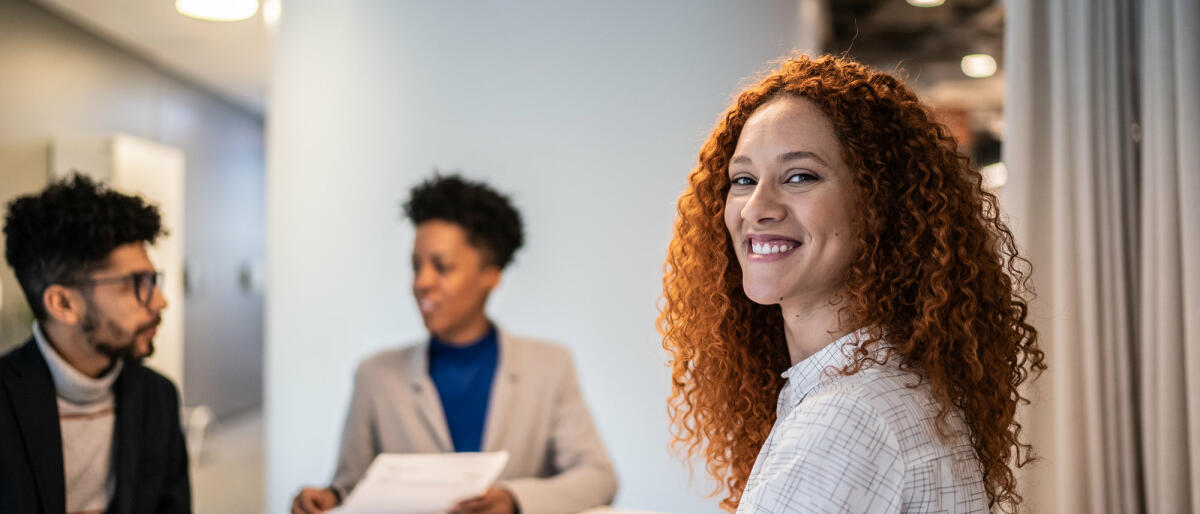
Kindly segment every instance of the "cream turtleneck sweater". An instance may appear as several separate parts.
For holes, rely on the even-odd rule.
[[[92,378],[72,367],[49,342],[39,325],[35,321],[33,329],[36,342],[48,366],[55,386],[62,440],[64,479],[66,490],[66,513],[71,514],[88,514],[105,512],[115,490],[115,473],[112,454],[115,419],[115,398],[113,386],[123,368],[123,362],[119,360],[103,376]]]

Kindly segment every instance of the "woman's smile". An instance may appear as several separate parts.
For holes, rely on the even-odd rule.
[[[763,234],[763,235],[749,235],[745,242],[748,261],[754,263],[763,263],[779,261],[788,257],[801,247],[802,243],[797,240],[780,236]]]

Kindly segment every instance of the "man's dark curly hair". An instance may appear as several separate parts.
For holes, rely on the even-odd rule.
[[[163,232],[159,210],[140,198],[115,192],[84,176],[76,175],[54,183],[38,194],[22,196],[9,203],[4,226],[6,241],[5,255],[17,278],[36,318],[45,321],[47,314],[41,297],[51,284],[75,285],[106,264],[110,253],[119,246],[139,242],[153,243]]]
[[[470,244],[482,250],[491,263],[503,269],[512,262],[514,253],[524,244],[524,234],[521,216],[511,203],[508,197],[495,191],[485,183],[467,180],[456,174],[445,176],[436,174],[411,190],[409,199],[403,206],[406,215],[415,226],[431,220],[441,220],[457,224],[466,231]]]

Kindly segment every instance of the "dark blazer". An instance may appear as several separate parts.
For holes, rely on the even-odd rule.
[[[115,493],[107,512],[111,514],[160,513],[191,513],[191,499],[187,454],[181,430],[178,393],[174,385],[166,378],[134,361],[126,361],[114,387],[116,409],[113,454],[116,477]],[[55,389],[49,369],[33,338],[0,359],[0,513],[59,514],[65,512],[65,485],[61,437]]]

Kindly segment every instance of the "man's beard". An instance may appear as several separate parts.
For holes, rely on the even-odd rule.
[[[147,330],[154,328],[160,324],[162,316],[157,316],[149,322],[140,326],[130,334],[126,335],[124,331],[110,319],[106,318],[102,319],[96,314],[97,310],[92,306],[85,314],[81,327],[88,342],[99,352],[114,359],[130,359],[138,361],[153,354],[154,350],[153,339],[149,340],[147,344],[147,352],[141,355],[137,353],[136,339],[139,334]]]

